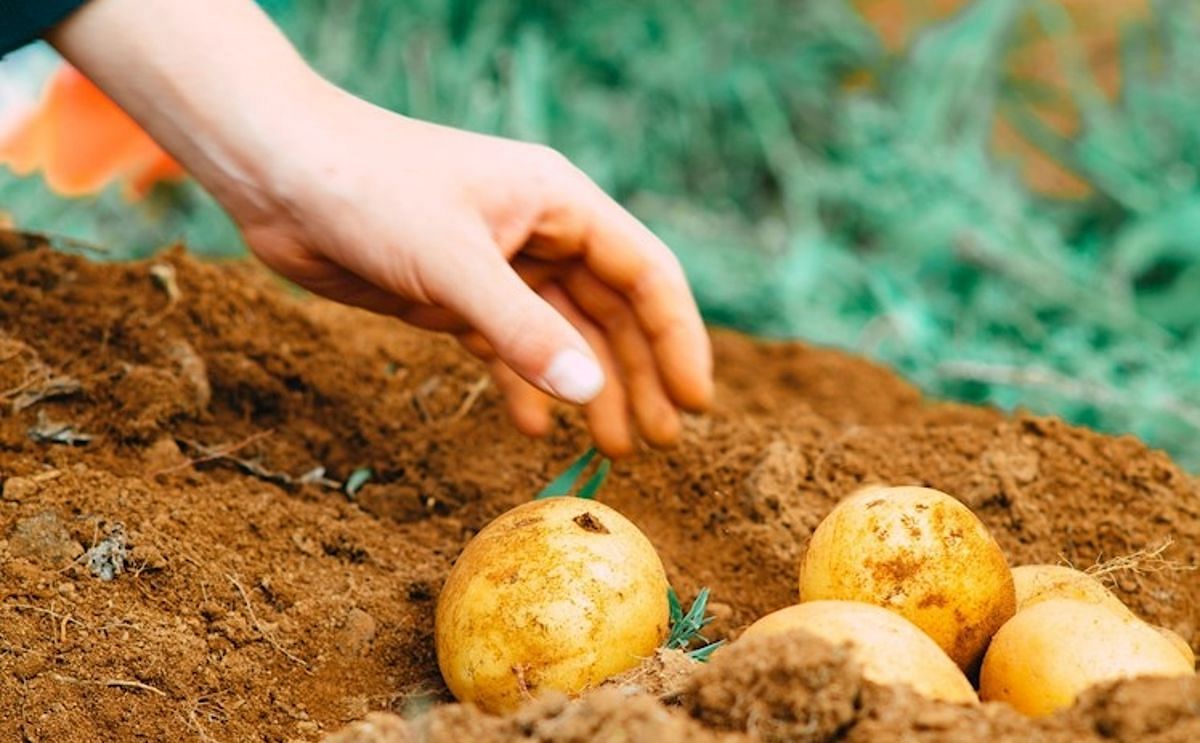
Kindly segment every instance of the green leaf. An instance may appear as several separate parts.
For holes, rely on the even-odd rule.
[[[725,640],[720,640],[694,650],[686,652],[688,657],[697,662],[704,663],[708,662],[713,652],[727,643]]]
[[[576,496],[583,499],[594,499],[595,494],[603,484],[608,474],[611,467],[611,462],[605,457],[600,463],[596,471],[580,489]]]
[[[593,446],[583,453],[570,467],[544,487],[534,500],[554,497],[565,496],[569,494],[575,483],[585,470],[597,453]]]
[[[355,469],[348,477],[344,485],[344,491],[349,499],[353,500],[358,492],[373,476],[372,468],[366,467]]]
[[[674,627],[682,620],[683,614],[682,606],[678,595],[673,587],[668,587],[669,616],[669,626]]]
[[[553,497],[569,496],[576,483],[596,456],[597,452],[594,447],[590,447],[566,470],[549,483],[535,496],[535,500]],[[602,457],[597,470],[586,482],[579,491],[578,498],[592,499],[604,481],[609,471],[611,464],[607,458]]]
[[[682,612],[682,606],[673,588],[669,588],[668,595],[670,622],[670,631],[664,647],[671,649],[685,649],[695,639],[706,641],[700,633],[703,628],[712,621],[713,617],[705,615],[710,592],[708,588],[702,588],[686,613]]]

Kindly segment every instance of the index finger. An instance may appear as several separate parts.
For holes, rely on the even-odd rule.
[[[712,394],[712,362],[709,338],[679,261],[663,242],[582,173],[568,164],[571,173],[546,196],[547,205],[534,232],[533,253],[578,258],[602,281],[628,299],[649,342],[671,398],[683,408],[700,411],[708,407]]]

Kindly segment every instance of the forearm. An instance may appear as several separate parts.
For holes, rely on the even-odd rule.
[[[271,170],[282,166],[280,159],[263,154],[287,151],[288,140],[308,123],[299,102],[334,93],[306,64],[268,17],[250,0],[206,0],[202,3],[173,0],[92,0],[50,32],[48,40],[134,118],[236,216],[252,215],[274,206],[265,186],[278,178]]]

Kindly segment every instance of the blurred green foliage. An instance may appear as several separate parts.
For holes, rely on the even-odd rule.
[[[1200,4],[1187,0],[1159,0],[1150,20],[1125,28],[1120,44],[1124,93],[1114,102],[1101,95],[1068,40],[1061,47],[1070,71],[1070,96],[1082,117],[1081,133],[1067,139],[1046,128],[1030,111],[1048,92],[1010,74],[1003,62],[1030,12],[1045,32],[1067,39],[1070,18],[1050,0],[978,0],[962,13],[926,30],[904,56],[891,55],[848,3],[835,0],[697,0],[693,3],[500,0],[276,0],[271,10],[319,71],[369,100],[413,116],[543,142],[559,148],[663,235],[682,257],[708,319],[764,335],[805,338],[854,350],[891,364],[933,394],[1057,414],[1106,431],[1135,433],[1196,469],[1200,460],[1200,290]],[[38,182],[0,179],[0,199],[24,224],[142,250],[180,236],[205,252],[237,245],[231,226],[194,186],[160,194],[133,210],[114,193],[68,204],[48,197]],[[992,125],[998,111],[1090,184],[1093,196],[1062,202],[1029,192],[1013,164],[991,151]],[[874,85],[847,87],[847,76],[865,74]]]

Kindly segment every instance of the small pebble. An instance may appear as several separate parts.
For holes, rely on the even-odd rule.
[[[343,654],[351,656],[363,656],[367,654],[374,640],[377,630],[377,624],[374,618],[366,612],[358,608],[353,608],[348,613],[346,621],[337,638],[337,646]]]
[[[35,515],[18,520],[14,526],[9,538],[9,547],[13,556],[27,558],[47,569],[61,569],[75,560],[83,551],[82,545],[72,538],[58,514],[53,511],[46,511]]]
[[[30,478],[22,477],[11,477],[3,482],[0,496],[3,500],[17,502],[28,499],[36,493],[38,486],[36,482]]]

